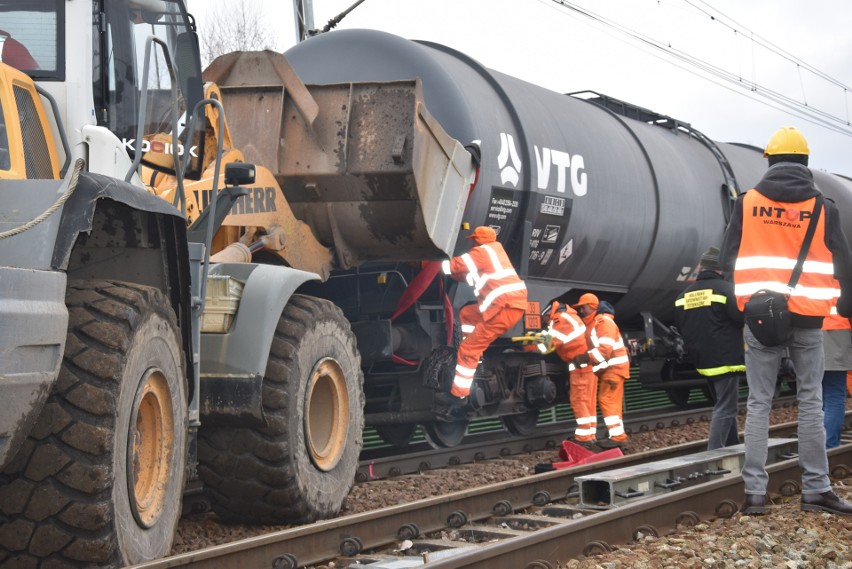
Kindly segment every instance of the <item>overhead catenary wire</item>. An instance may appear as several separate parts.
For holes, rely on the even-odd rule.
[[[850,90],[851,88],[835,78],[811,65],[768,40],[755,33],[714,7],[704,0],[697,1],[706,6],[733,24],[728,24],[715,15],[695,5],[694,0],[683,0],[683,1],[709,16],[713,21],[721,25],[731,28],[735,31],[738,29],[747,31],[750,35],[754,43],[763,47],[783,58],[789,61],[823,79],[845,90]]]
[[[743,95],[741,89],[745,89],[752,99],[771,108],[785,112],[811,123],[846,136],[852,136],[850,126],[848,108],[845,119],[837,116],[760,84],[756,80],[744,81],[741,74],[730,72],[692,55],[639,32],[624,25],[583,8],[568,0],[538,0],[543,3],[556,4],[593,23],[613,31],[625,37],[646,52],[697,76],[721,86],[723,82],[736,85],[739,89],[733,91]],[[797,63],[815,74],[826,75],[799,59]],[[697,73],[677,63],[679,61],[702,73]],[[843,86],[838,80],[830,79],[833,85]],[[789,54],[783,58],[791,61],[796,58]],[[772,43],[764,40],[760,45]],[[752,39],[752,47],[756,44],[756,40]],[[688,4],[693,5],[689,0],[685,0]],[[850,91],[844,86],[845,92]]]

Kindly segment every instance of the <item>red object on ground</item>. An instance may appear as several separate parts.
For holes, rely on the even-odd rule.
[[[558,456],[564,461],[551,463],[554,469],[560,469],[607,460],[623,456],[623,452],[618,448],[609,449],[597,453],[587,449],[569,440],[564,440]]]

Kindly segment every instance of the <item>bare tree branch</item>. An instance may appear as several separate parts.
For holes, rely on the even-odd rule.
[[[206,67],[212,60],[221,55],[235,51],[249,51],[275,49],[275,34],[270,27],[270,22],[262,16],[262,3],[242,0],[214,0],[207,11],[206,18],[200,24],[204,28],[199,30],[202,66]]]

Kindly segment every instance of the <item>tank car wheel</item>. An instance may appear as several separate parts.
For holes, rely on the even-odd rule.
[[[410,443],[417,431],[417,424],[404,424],[386,425],[376,425],[375,429],[380,438],[386,443],[393,446],[404,447]]]
[[[676,406],[681,409],[687,409],[691,388],[671,388],[666,390],[666,393],[670,401]]]
[[[182,349],[174,312],[165,296],[155,289],[126,283],[101,281],[69,282],[66,300],[70,315],[66,348],[59,379],[26,443],[0,479],[0,556],[13,566],[111,567],[131,565],[165,556],[170,552],[181,511],[187,441],[187,399]]]
[[[460,444],[467,432],[468,421],[455,421],[453,422],[439,421],[428,423],[422,425],[425,437],[428,443],[434,448],[451,448]]]
[[[537,425],[539,415],[538,411],[531,411],[521,414],[507,415],[500,417],[506,430],[514,436],[522,437],[527,436],[535,432]]]
[[[219,427],[202,424],[199,433],[199,472],[209,492],[214,511],[224,520],[229,522],[270,524],[315,521],[338,513],[354,482],[361,448],[364,422],[363,375],[354,335],[348,322],[338,307],[326,300],[302,295],[293,295],[283,311],[276,329],[263,382],[262,405],[267,424],[263,427]]]

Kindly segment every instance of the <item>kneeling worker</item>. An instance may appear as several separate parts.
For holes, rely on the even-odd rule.
[[[598,379],[598,401],[608,432],[608,438],[597,441],[598,446],[604,449],[617,448],[625,449],[628,438],[624,428],[622,414],[624,381],[629,378],[629,356],[618,327],[614,321],[614,309],[609,303],[599,301],[598,297],[591,293],[584,293],[574,306],[587,326],[586,334],[588,349],[586,357]],[[582,363],[582,357],[579,361],[575,359],[575,364]]]
[[[458,398],[468,397],[479,359],[492,342],[515,325],[525,314],[527,303],[527,288],[515,271],[503,247],[496,239],[496,232],[491,227],[479,226],[469,237],[477,244],[469,252],[442,262],[443,272],[458,281],[466,280],[473,288],[477,303],[462,307],[459,315],[463,337],[458,349],[457,361],[451,394]]]

